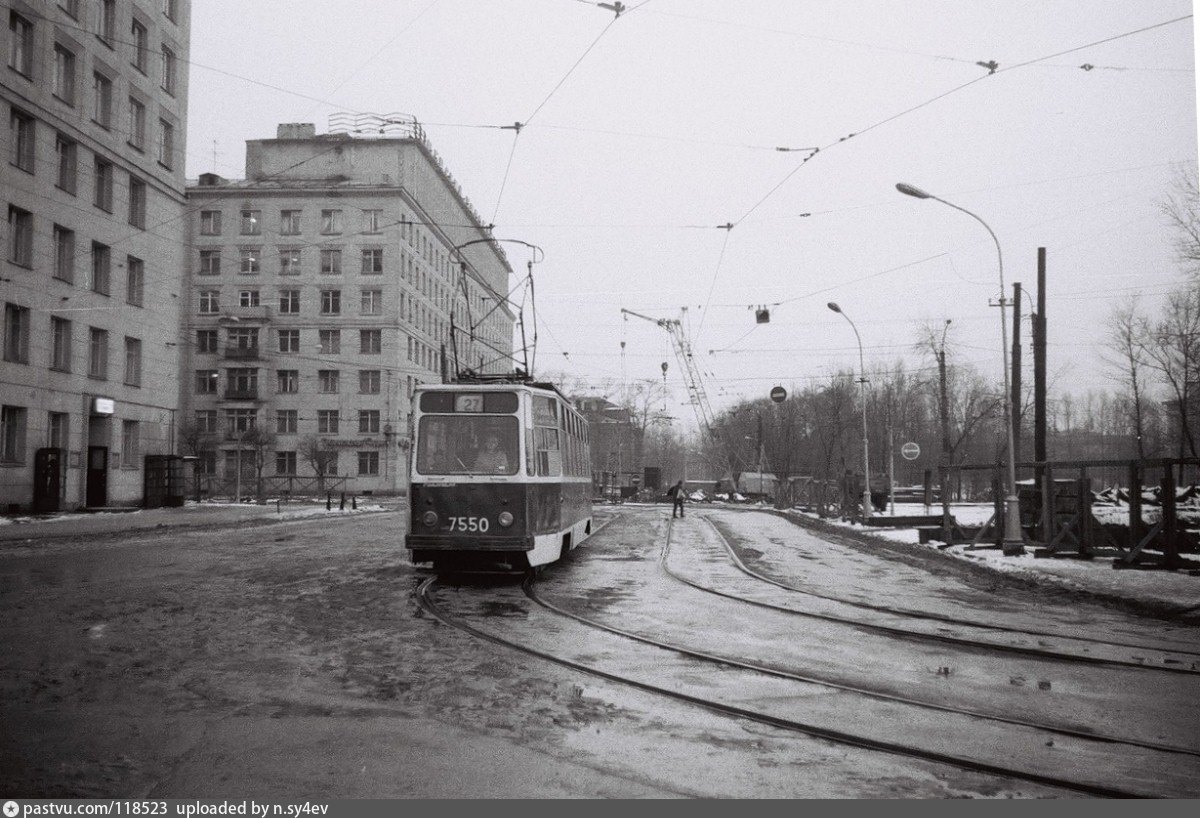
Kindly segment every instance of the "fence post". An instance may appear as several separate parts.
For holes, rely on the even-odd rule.
[[[1164,471],[1160,491],[1162,506],[1163,536],[1162,552],[1164,566],[1173,567],[1178,564],[1179,558],[1178,551],[1176,501],[1176,481],[1169,465]]]
[[[1077,480],[1077,508],[1079,524],[1079,556],[1089,558],[1093,556],[1092,547],[1095,538],[1092,509],[1091,479],[1085,476],[1080,476]]]
[[[1138,461],[1130,461],[1128,481],[1129,487],[1129,525],[1128,544],[1131,549],[1136,547],[1144,535],[1144,527],[1142,517],[1142,473]]]
[[[332,504],[331,493],[327,491],[327,495],[326,510],[328,511],[332,509]]]
[[[344,490],[341,494],[340,501],[339,510],[345,510],[346,502],[346,496]]]
[[[1042,489],[1043,496],[1042,501],[1043,508],[1042,523],[1042,539],[1044,543],[1051,543],[1057,534],[1056,527],[1057,515],[1055,483],[1053,469],[1050,465],[1045,464]]]

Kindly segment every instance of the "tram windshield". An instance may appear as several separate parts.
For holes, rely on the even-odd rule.
[[[420,419],[417,446],[417,471],[425,475],[464,474],[510,475],[516,473],[519,465],[518,452],[518,426],[516,417],[468,415],[450,416],[425,416]]]

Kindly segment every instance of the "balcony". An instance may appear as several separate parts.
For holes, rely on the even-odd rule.
[[[224,350],[224,358],[232,360],[258,360],[260,357],[260,348],[257,346],[249,347],[227,346]]]
[[[265,323],[271,321],[271,308],[267,306],[257,306],[251,307],[233,306],[222,308],[219,317],[220,323]]]
[[[237,388],[231,387],[226,389],[224,396],[224,400],[241,401],[256,401],[260,400],[257,388]]]

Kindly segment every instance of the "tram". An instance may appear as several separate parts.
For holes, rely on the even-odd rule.
[[[411,456],[410,525],[405,544],[414,563],[432,562],[436,570],[536,569],[559,559],[592,533],[592,490],[588,423],[553,384],[482,379],[477,382],[420,385],[413,398]]]

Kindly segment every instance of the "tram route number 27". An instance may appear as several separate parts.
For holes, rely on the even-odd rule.
[[[476,532],[481,533],[487,532],[489,528],[489,520],[485,517],[450,516],[448,519],[448,526],[450,531]]]

